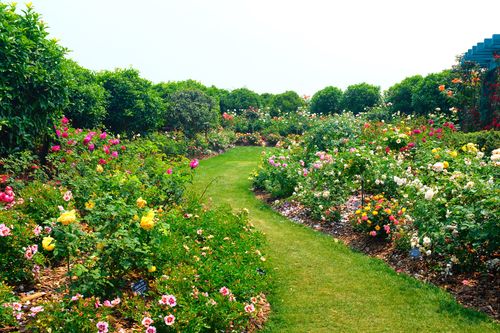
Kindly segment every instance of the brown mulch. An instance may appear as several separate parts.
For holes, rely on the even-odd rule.
[[[348,217],[358,208],[361,198],[357,195],[351,196],[347,202],[341,207],[341,220],[335,223],[313,220],[310,216],[307,208],[295,201],[273,201],[266,193],[256,192],[256,196],[269,204],[278,212],[296,223],[302,224],[337,238],[352,249],[383,260],[389,264],[396,272],[409,275],[423,281],[431,283],[451,293],[457,301],[466,307],[475,309],[485,313],[496,320],[500,320],[500,280],[496,273],[481,273],[477,272],[444,274],[431,268],[433,263],[421,257],[417,259],[410,257],[408,253],[399,251],[390,243],[354,231]]]

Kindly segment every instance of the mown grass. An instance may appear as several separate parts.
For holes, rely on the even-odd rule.
[[[258,165],[263,147],[238,147],[222,155],[201,162],[192,189],[201,194],[212,181],[203,197],[215,205],[228,203],[235,209],[248,208],[252,222],[258,229],[265,233],[269,243],[266,253],[271,265],[272,289],[269,296],[272,306],[272,315],[264,332],[500,332],[500,326],[481,313],[463,308],[447,293],[431,285],[425,284],[407,276],[398,274],[383,262],[352,251],[343,245],[334,242],[333,238],[287,220],[273,211],[253,195],[249,175]]]

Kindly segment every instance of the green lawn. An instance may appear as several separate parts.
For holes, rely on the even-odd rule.
[[[205,199],[211,200],[214,205],[228,203],[236,209],[249,208],[251,222],[266,235],[269,245],[265,251],[272,269],[273,287],[269,296],[273,312],[264,332],[454,332],[500,332],[500,326],[481,314],[465,309],[459,305],[446,293],[437,288],[396,273],[383,262],[352,251],[341,244],[335,243],[333,238],[289,221],[273,211],[266,205],[256,199],[251,191],[250,173],[257,167],[263,147],[238,147],[222,155],[200,162],[192,189],[201,194],[207,185],[215,179],[205,194]]]

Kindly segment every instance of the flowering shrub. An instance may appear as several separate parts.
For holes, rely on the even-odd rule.
[[[338,211],[352,193],[358,193],[363,189],[369,200],[358,212],[352,211],[354,228],[369,235],[392,240],[397,239],[397,245],[402,249],[420,246],[427,259],[436,261],[441,268],[499,270],[500,266],[497,259],[500,242],[498,203],[498,183],[496,177],[500,156],[497,150],[496,132],[472,133],[465,135],[457,131],[456,119],[450,121],[436,109],[427,119],[396,115],[392,122],[368,121],[361,116],[357,117],[347,114],[331,117],[319,126],[305,133],[299,146],[303,147],[280,152],[286,159],[287,167],[277,166],[268,160],[274,156],[266,155],[262,167],[254,176],[254,186],[270,193],[274,196],[299,202],[306,207],[313,218],[334,223],[339,219]],[[489,138],[481,141],[481,146],[466,139]],[[294,190],[281,191],[293,186]]]
[[[392,238],[395,231],[399,230],[401,225],[405,223],[404,213],[406,212],[406,208],[400,208],[398,204],[395,200],[389,200],[381,194],[366,198],[365,203],[355,211],[354,222],[355,227],[360,230],[369,234],[370,236],[384,238]]]
[[[40,180],[15,183],[15,187],[4,186],[0,214],[0,282],[13,286],[38,283],[45,274],[68,268],[67,277],[61,282],[69,287],[59,295],[63,301],[45,300],[36,304],[19,306],[0,291],[1,308],[0,317],[15,326],[22,326],[33,332],[59,331],[112,332],[125,322],[133,330],[198,332],[208,329],[241,331],[262,308],[260,295],[266,288],[266,259],[259,250],[264,242],[262,236],[249,225],[246,212],[234,214],[228,209],[210,211],[202,208],[197,201],[186,198],[184,191],[200,161],[164,155],[160,143],[138,137],[126,141],[102,131],[84,131],[71,128],[68,120],[64,118],[55,129],[57,143],[52,145],[44,175]],[[134,294],[131,285],[139,280],[145,281],[148,287],[143,296]]]

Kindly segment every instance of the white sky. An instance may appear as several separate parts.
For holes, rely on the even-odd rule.
[[[69,56],[85,67],[97,70],[131,66],[140,70],[142,76],[154,82],[177,80],[194,79],[206,84],[228,89],[246,87],[260,93],[267,92],[277,93],[289,90],[310,95],[329,84],[344,89],[351,84],[366,82],[386,88],[410,75],[437,72],[452,66],[456,56],[481,41],[500,31],[500,1],[490,0],[463,1],[459,0],[346,0],[342,1],[312,0],[305,1],[287,0],[84,0],[32,0],[34,7],[48,24],[51,35],[72,51]]]

